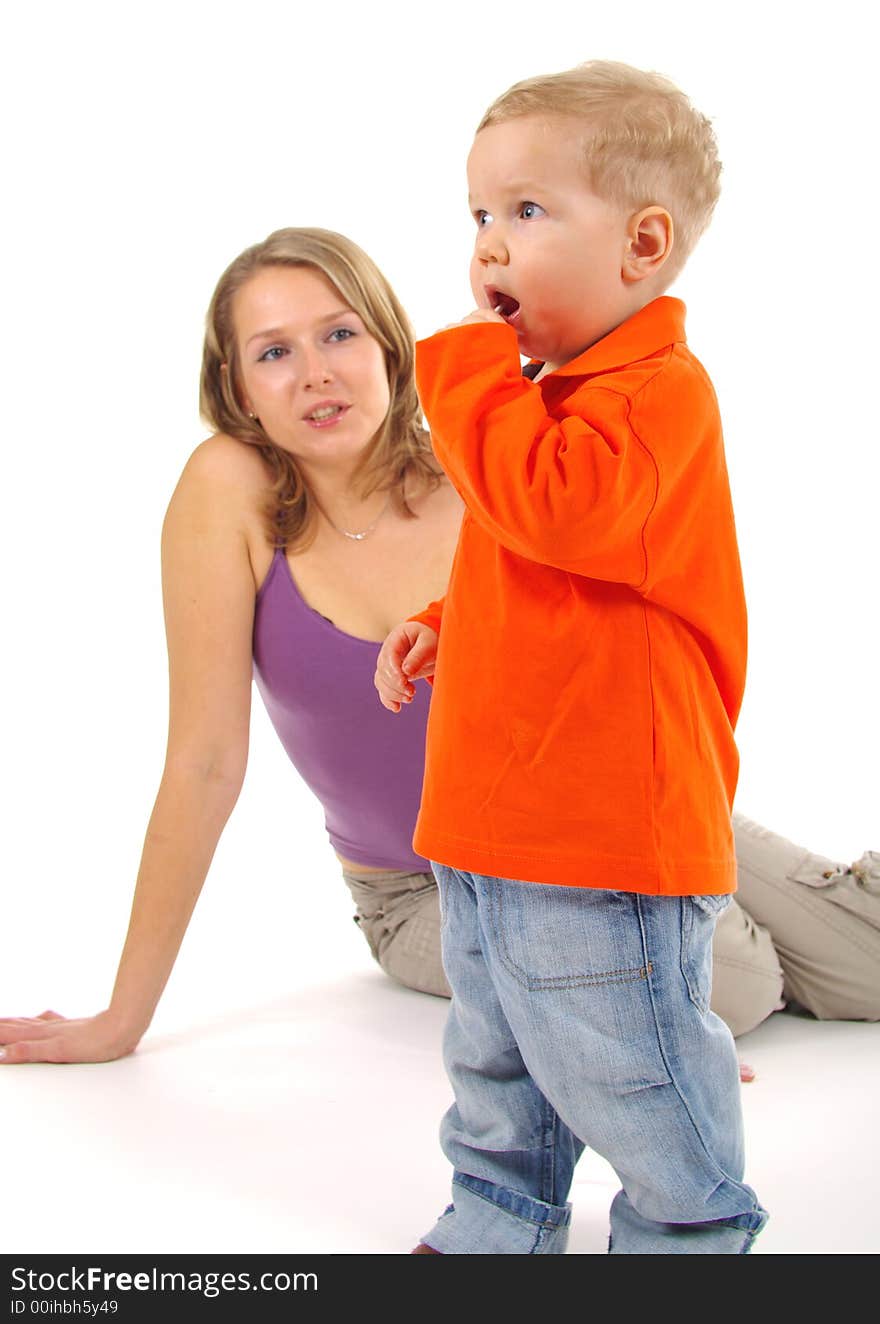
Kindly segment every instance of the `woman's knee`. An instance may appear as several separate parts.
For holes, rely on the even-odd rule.
[[[404,920],[392,931],[387,931],[378,945],[377,959],[382,969],[397,981],[414,990],[448,998],[452,996],[444,972],[440,953],[439,916],[436,924],[416,915]]]
[[[439,901],[435,882],[430,877],[422,884],[417,883],[424,875],[413,876],[413,886],[387,893],[370,913],[360,909],[355,917],[377,962],[386,974],[405,986],[414,990],[448,998],[451,994],[443,969],[441,957]]]
[[[714,935],[711,1009],[726,1022],[735,1037],[747,1033],[761,1023],[773,1012],[782,1008],[783,971],[769,932],[756,924],[734,900],[719,919]]]

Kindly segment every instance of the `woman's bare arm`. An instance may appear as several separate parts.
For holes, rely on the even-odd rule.
[[[0,1020],[0,1044],[5,1044],[4,1063],[36,1061],[73,1062],[110,1060],[133,1051],[147,1027],[169,976],[221,833],[241,790],[247,759],[252,667],[252,637],[255,591],[246,535],[248,504],[260,484],[258,456],[242,455],[241,444],[220,436],[203,443],[190,458],[171,499],[162,534],[162,571],[170,682],[169,733],[164,771],[146,833],[129,926],[109,1006],[96,1016],[72,1021],[47,1013],[34,1019]]]

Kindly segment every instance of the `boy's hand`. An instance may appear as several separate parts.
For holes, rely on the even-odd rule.
[[[386,638],[379,653],[374,680],[381,702],[392,712],[399,713],[402,703],[410,703],[414,694],[414,681],[433,675],[438,641],[438,632],[421,622],[406,621],[394,629]]]
[[[453,327],[484,322],[495,322],[503,324],[507,324],[502,316],[490,308],[478,308],[471,312],[459,322],[450,324],[442,329],[452,329]]]

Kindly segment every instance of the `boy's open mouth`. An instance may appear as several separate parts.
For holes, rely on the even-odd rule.
[[[520,302],[508,294],[491,287],[485,287],[491,308],[507,321],[511,321],[520,310]]]

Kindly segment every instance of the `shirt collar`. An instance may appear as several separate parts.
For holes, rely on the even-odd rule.
[[[609,371],[643,359],[670,344],[685,341],[685,305],[681,300],[668,296],[661,296],[650,302],[577,357],[556,369],[546,376],[583,376]]]

